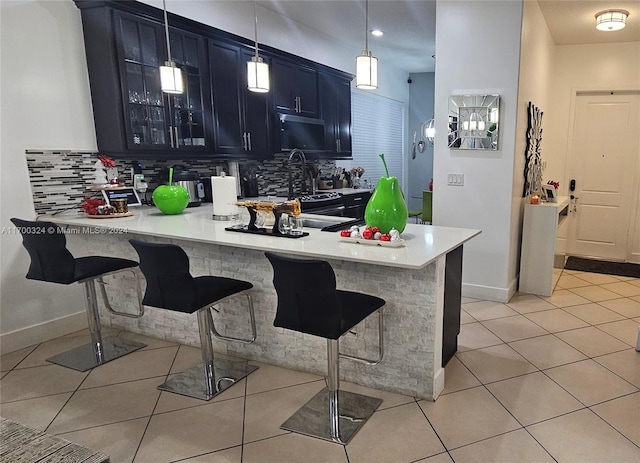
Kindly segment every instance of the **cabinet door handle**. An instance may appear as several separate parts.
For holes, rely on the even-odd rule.
[[[249,132],[247,133],[248,143],[248,151],[252,151],[252,150],[251,133]]]
[[[300,98],[301,97],[297,96],[295,98],[295,111],[299,113],[301,112],[301,107]]]
[[[179,148],[179,141],[178,130],[177,126],[174,127],[175,135],[175,148]]]
[[[174,148],[173,131],[173,127],[169,126],[170,145],[171,148]]]

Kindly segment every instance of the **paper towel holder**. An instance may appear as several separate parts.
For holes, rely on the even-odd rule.
[[[240,213],[232,214],[223,214],[212,214],[212,219],[218,221],[229,221],[236,220],[240,217]],[[214,205],[214,212],[215,210],[215,196],[213,184],[213,177],[211,177],[212,185],[212,197]],[[223,170],[218,177],[227,177],[227,173]],[[236,180],[237,183],[237,177]]]

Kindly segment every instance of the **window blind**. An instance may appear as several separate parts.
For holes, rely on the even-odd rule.
[[[404,167],[403,157],[404,149],[404,103],[371,93],[355,91],[352,94],[352,155],[351,166],[364,168],[365,172],[362,178],[368,180],[372,186],[375,186],[379,178],[386,175],[383,164],[379,157],[379,153],[384,153],[389,171],[389,175],[397,177],[402,188],[403,171]]]

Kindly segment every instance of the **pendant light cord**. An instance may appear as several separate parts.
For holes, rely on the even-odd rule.
[[[365,49],[368,53],[368,0],[365,0],[366,19],[365,24]]]
[[[165,26],[166,40],[167,44],[168,60],[170,63],[172,60],[171,58],[170,43],[168,24],[168,18],[166,6],[166,0],[163,0],[164,18]]]
[[[257,0],[254,0],[254,16],[255,22],[254,20],[255,44],[255,55],[256,59],[259,55],[258,54],[258,26],[257,9],[257,5],[256,7]]]

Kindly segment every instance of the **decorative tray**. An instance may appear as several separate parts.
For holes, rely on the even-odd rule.
[[[98,219],[119,218],[133,216],[133,212],[127,212],[125,213],[116,213],[101,215],[93,215],[87,214],[86,217],[91,218]]]
[[[385,241],[369,239],[359,238],[343,237],[339,237],[339,241],[349,242],[374,246],[387,247],[394,247],[392,248],[402,247],[405,245],[405,241],[401,239],[397,241]]]
[[[297,239],[309,235],[308,231],[298,235],[292,235],[275,232],[270,228],[262,228],[256,227],[255,229],[251,229],[246,225],[238,225],[234,226],[225,228],[226,231],[236,232],[276,237]]]

